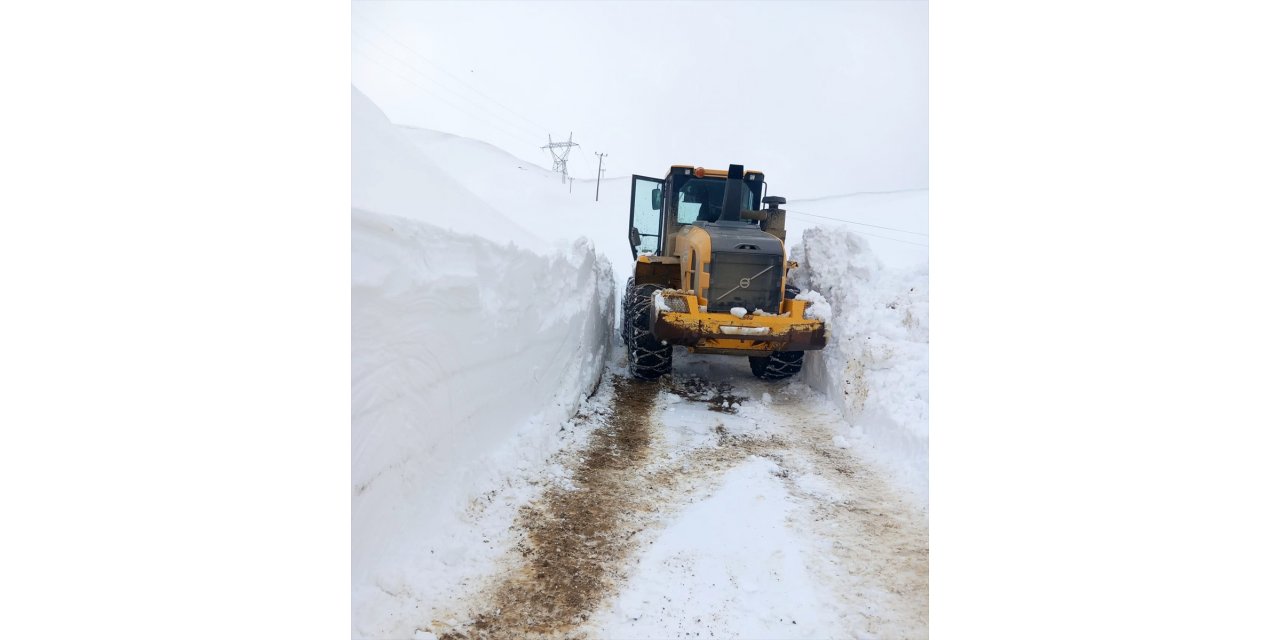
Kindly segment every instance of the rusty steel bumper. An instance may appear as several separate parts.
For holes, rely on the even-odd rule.
[[[670,344],[685,346],[696,352],[732,355],[751,355],[779,351],[819,350],[825,347],[828,338],[824,322],[804,318],[805,300],[784,300],[782,313],[776,315],[750,314],[740,318],[728,313],[714,313],[701,311],[692,292],[667,290],[659,293],[662,304],[654,304],[650,320],[650,326],[655,337]]]

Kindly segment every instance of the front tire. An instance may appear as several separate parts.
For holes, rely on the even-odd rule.
[[[748,357],[752,371],[756,377],[766,380],[782,380],[790,378],[802,369],[804,356],[804,351],[790,351],[786,352],[774,352],[768,356]]]
[[[631,333],[630,328],[632,315],[632,311],[631,307],[634,294],[634,278],[628,278],[620,304],[619,328],[623,344],[628,347],[630,346]]]
[[[630,288],[631,292],[627,299],[626,308],[627,316],[624,320],[624,328],[630,371],[634,377],[644,380],[653,380],[671,372],[672,366],[672,347],[654,337],[649,326],[654,292],[661,290],[658,285],[648,284]]]

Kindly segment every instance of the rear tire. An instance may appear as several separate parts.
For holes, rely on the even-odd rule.
[[[804,356],[804,351],[791,351],[787,352],[774,352],[768,356],[748,357],[752,371],[756,377],[766,380],[781,380],[790,378],[802,369]]]
[[[624,341],[627,346],[629,369],[634,377],[645,380],[653,380],[671,372],[672,366],[672,347],[654,337],[649,326],[650,315],[653,302],[653,293],[662,289],[658,285],[649,284],[630,288],[631,292],[627,298],[624,322]]]

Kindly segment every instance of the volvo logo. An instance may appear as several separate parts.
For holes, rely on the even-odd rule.
[[[738,286],[722,294],[716,298],[717,301],[722,300],[735,290],[749,288],[751,282],[756,278],[773,269],[775,265],[770,265],[753,276],[740,279]]]

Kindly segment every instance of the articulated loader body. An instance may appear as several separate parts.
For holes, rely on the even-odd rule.
[[[826,341],[826,325],[806,315],[808,303],[794,298],[800,292],[786,281],[796,263],[786,260],[784,198],[765,195],[764,175],[732,164],[728,171],[674,165],[663,180],[633,175],[630,238],[636,262],[622,302],[622,334],[628,349],[630,371],[638,378],[654,379],[670,371],[672,346],[682,346],[695,353],[748,356],[754,375],[766,379],[785,379],[801,370],[804,351],[824,348]]]

